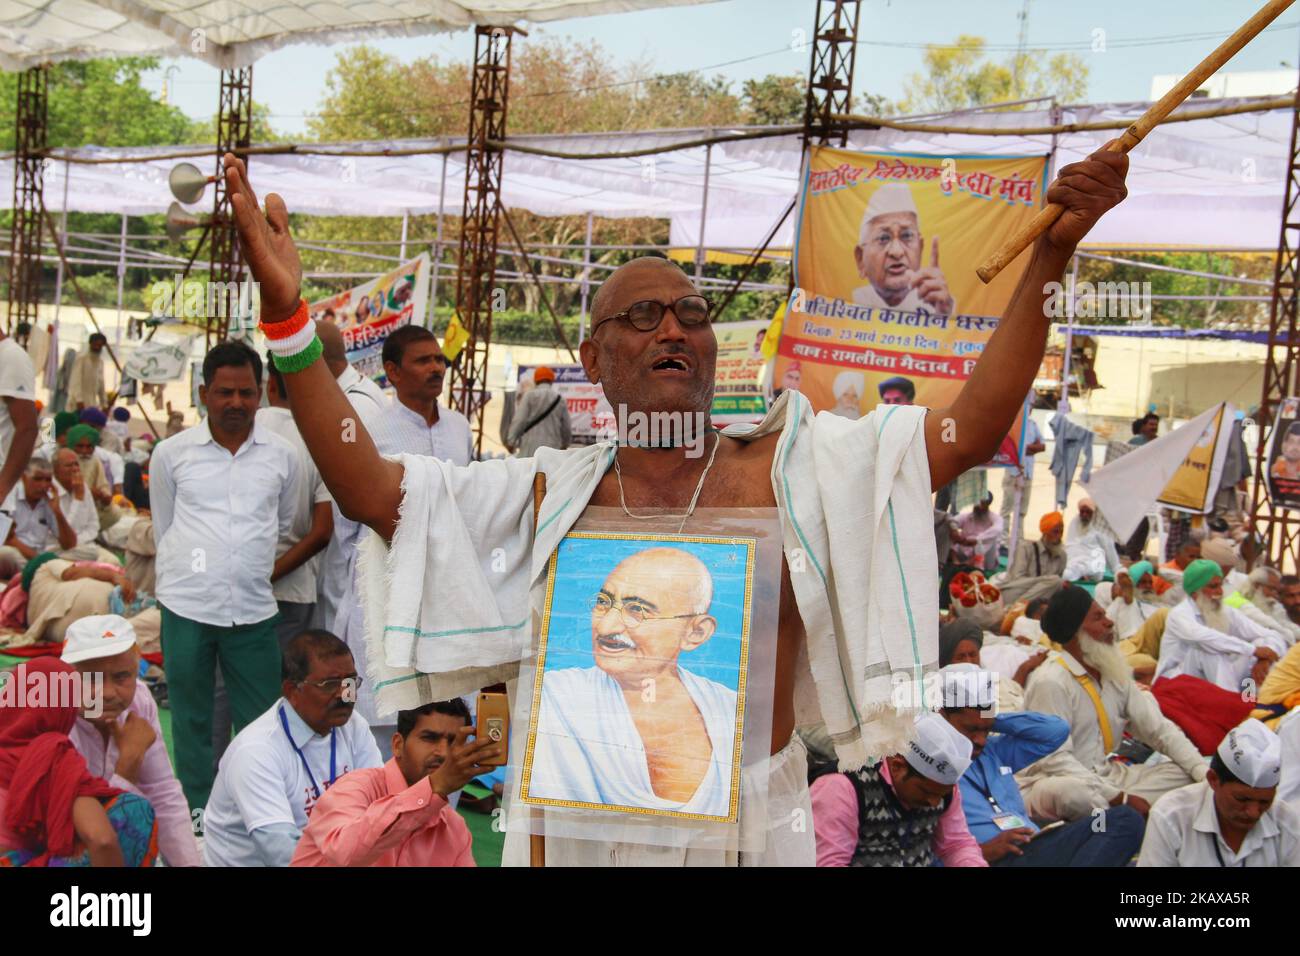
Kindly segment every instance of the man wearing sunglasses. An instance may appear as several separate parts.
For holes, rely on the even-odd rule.
[[[1018,412],[1042,359],[1049,325],[1043,306],[1082,238],[1125,194],[1126,155],[1102,151],[1064,168],[1045,196],[1065,211],[1035,244],[1016,292],[954,405],[941,409],[896,405],[855,420],[815,414],[799,392],[786,392],[760,425],[708,433],[703,448],[669,442],[653,447],[607,442],[563,452],[540,448],[535,458],[476,463],[463,470],[411,455],[385,460],[363,429],[343,440],[350,407],[327,369],[297,332],[306,314],[300,295],[301,267],[283,200],[270,195],[263,215],[238,157],[223,159],[242,250],[262,293],[263,330],[284,364],[295,419],[339,508],[378,533],[367,544],[366,592],[372,598],[370,671],[382,675],[379,709],[407,709],[513,677],[532,644],[532,622],[545,600],[546,559],[590,504],[638,516],[671,514],[686,528],[694,508],[772,508],[780,518],[786,560],[781,581],[760,582],[781,592],[765,817],[741,827],[765,830],[766,850],[745,855],[745,865],[812,865],[816,854],[811,829],[804,749],[793,736],[797,699],[802,720],[823,717],[843,767],[861,767],[871,756],[904,751],[912,725],[894,712],[895,675],[914,681],[937,661],[938,582],[931,491],[992,456]],[[592,299],[593,331],[580,347],[588,379],[601,385],[616,414],[705,416],[712,406],[717,348],[709,305],[682,270],[664,259],[638,258],[615,270]],[[682,848],[671,850],[546,836],[547,864],[721,865],[741,863],[735,852]],[[507,833],[506,863],[527,859],[527,841],[513,829]],[[533,522],[533,478],[539,471],[547,475],[547,494]]]
[[[208,866],[288,866],[314,807],[327,788],[352,769],[382,767],[383,761],[366,720],[354,710],[360,679],[347,645],[329,631],[307,630],[292,638],[284,651],[283,697],[237,735],[223,756],[204,817],[204,857]]]

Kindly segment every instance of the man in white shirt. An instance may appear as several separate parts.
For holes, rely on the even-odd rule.
[[[1251,718],[1229,732],[1218,747],[1205,780],[1168,794],[1151,812],[1138,864],[1142,867],[1300,867],[1300,809],[1276,799],[1282,768],[1282,743],[1261,721]]]
[[[1296,810],[1300,812],[1300,709],[1294,709],[1278,724],[1277,733],[1282,745],[1282,770],[1277,799],[1291,804]]]
[[[30,357],[18,343],[0,330],[0,400],[0,455],[3,459],[0,469],[0,524],[6,524],[6,517],[12,514],[16,501],[15,489],[33,453],[38,435],[37,418],[35,407],[35,371]],[[0,556],[0,577],[7,579],[22,568],[16,555]],[[0,529],[0,542],[9,533]]]
[[[314,617],[315,625],[340,635],[345,631],[336,618],[345,593],[351,593],[356,549],[364,526],[343,516],[336,506],[332,506],[333,532],[322,562],[323,566],[318,579],[317,605]],[[369,433],[374,434],[374,424],[380,414],[390,403],[375,381],[361,375],[347,362],[345,345],[340,330],[333,322],[322,320],[315,323],[316,332],[322,343],[322,359],[356,413],[358,421]]]
[[[107,343],[106,335],[96,332],[89,336],[87,349],[77,355],[72,367],[68,389],[68,406],[79,411],[88,407],[102,408],[107,404],[104,375],[102,352]]]
[[[1189,564],[1183,574],[1183,589],[1187,595],[1168,615],[1161,644],[1156,679],[1186,674],[1206,680],[1229,691],[1238,692],[1261,687],[1269,669],[1287,650],[1287,641],[1278,631],[1265,628],[1223,602],[1223,579],[1220,565],[1203,557]]]
[[[446,368],[446,360],[434,335],[422,327],[408,325],[392,333],[385,341],[382,354],[386,374],[396,393],[396,400],[379,415],[372,428],[367,426],[380,453],[389,456],[405,453],[434,457],[465,466],[473,459],[473,438],[468,420],[458,411],[438,404]],[[335,631],[347,642],[363,671],[366,665],[364,638],[364,618],[354,599],[341,607],[335,621]],[[358,707],[372,724],[378,745],[386,757],[390,754],[394,717],[384,718],[382,724],[375,708],[372,689],[363,687]]]
[[[473,438],[468,420],[459,411],[437,404],[442,391],[447,362],[433,333],[419,326],[408,325],[394,332],[386,339],[382,353],[385,372],[396,393],[396,399],[378,418],[372,436],[381,454],[394,455],[404,453],[425,455],[464,465],[473,459]]]
[[[77,560],[96,560],[101,554],[96,542],[100,529],[98,512],[92,496],[86,487],[76,453],[69,448],[59,448],[54,455],[54,490],[59,502],[61,512],[76,535],[76,541],[73,548],[61,551],[61,557]],[[60,550],[57,536],[52,536],[45,550]]]
[[[1028,512],[1034,473],[1035,456],[1045,450],[1045,444],[1040,430],[1033,418],[1026,412],[1024,418],[1024,449],[1019,466],[1003,469],[1001,513],[1003,521],[1002,547],[1011,555],[1016,547],[1011,543],[1012,525],[1016,524],[1017,537],[1016,544],[1024,537],[1024,523]],[[1020,494],[1019,511],[1019,522],[1013,522],[1013,511],[1017,490]]]
[[[290,444],[255,422],[262,372],[260,356],[240,342],[226,341],[213,348],[205,358],[200,398],[209,413],[199,424],[160,443],[151,460],[150,493],[156,552],[156,594],[162,609],[162,643],[167,666],[177,769],[192,809],[206,805],[213,779],[213,720],[215,668],[219,660],[236,733],[262,713],[275,700],[280,679],[280,650],[276,636],[277,608],[270,581],[279,541],[290,534],[297,503],[298,455]]]
[[[1064,648],[1062,652],[1053,651],[1028,680],[1024,710],[1061,716],[1070,727],[1070,738],[1060,749],[1017,774],[1030,813],[1035,819],[1073,821],[1110,806],[1129,805],[1146,816],[1151,804],[1170,791],[1205,778],[1206,765],[1195,746],[1176,725],[1163,716],[1154,697],[1134,683],[1131,669],[1115,645],[1113,626],[1099,605],[1081,588],[1066,585],[1051,598],[1041,623],[1045,633]],[[1169,758],[1160,763],[1126,764],[1108,759],[1127,732]]]
[[[327,547],[333,531],[332,501],[293,421],[282,374],[267,360],[267,407],[258,410],[255,417],[257,423],[278,435],[295,448],[299,455],[300,468],[293,525],[289,537],[280,539],[271,579],[280,617],[278,628],[279,643],[283,649],[291,637],[309,628],[314,611],[321,552]]]
[[[58,496],[53,491],[52,465],[45,458],[33,457],[23,475],[20,495],[16,498],[9,535],[5,543],[4,554],[16,556],[21,565],[43,551],[55,549],[69,549],[76,546],[76,535],[62,513]]]
[[[154,810],[158,826],[158,846],[164,861],[169,867],[201,865],[200,852],[193,833],[192,819],[181,786],[172,769],[152,693],[139,679],[140,657],[136,633],[131,623],[118,615],[97,615],[79,619],[67,627],[62,659],[103,688],[99,707],[78,717],[68,737],[85,760],[90,773],[121,789],[145,797]]]
[[[1068,581],[1100,581],[1108,570],[1114,574],[1120,567],[1116,540],[1105,520],[1098,514],[1094,501],[1085,497],[1079,503],[1077,517],[1072,520],[1066,534],[1067,566],[1062,576]]]
[[[204,816],[204,856],[208,866],[288,866],[317,800],[336,780],[353,769],[382,767],[383,762],[366,722],[354,707],[356,689],[362,680],[344,643],[326,631],[310,630],[294,637],[285,649],[283,696],[237,735],[224,756]]]

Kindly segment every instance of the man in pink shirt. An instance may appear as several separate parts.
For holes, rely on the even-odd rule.
[[[68,627],[61,659],[84,675],[91,675],[90,687],[102,695],[78,718],[69,736],[78,752],[85,758],[90,773],[125,791],[144,797],[153,807],[158,827],[158,846],[164,862],[170,867],[202,865],[188,805],[167,753],[155,702],[148,688],[138,680],[140,660],[135,631],[129,621],[117,615],[99,615],[80,619]]]
[[[977,842],[968,829],[962,809],[960,791],[955,785],[971,762],[972,744],[937,714],[927,712],[916,719],[916,736],[905,754],[890,756],[878,764],[847,773],[837,773],[834,762],[811,766],[811,800],[818,866],[881,866],[918,867],[934,865],[984,867],[988,865]]]
[[[479,761],[495,761],[501,758],[501,744],[487,739],[468,742],[473,729],[468,708],[459,698],[400,712],[392,743],[394,756],[382,767],[356,770],[345,775],[318,799],[291,862],[290,866],[474,866],[469,828],[446,799],[476,777],[494,770]]]

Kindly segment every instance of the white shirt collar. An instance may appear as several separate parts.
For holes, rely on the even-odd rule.
[[[211,430],[209,422],[209,416],[205,415],[195,427],[196,433],[196,443],[201,444],[217,444]],[[251,443],[256,444],[265,444],[267,440],[265,431],[258,421],[255,413],[249,438],[240,447],[240,452]]]
[[[1223,839],[1214,803],[1214,792],[1207,780],[1202,784],[1204,790],[1198,810],[1193,822],[1193,830],[1212,835],[1215,839],[1223,842],[1225,849],[1227,845]],[[1261,847],[1266,840],[1277,837],[1279,830],[1271,812],[1266,812],[1246,834],[1239,850],[1235,855],[1235,859],[1240,860]]]

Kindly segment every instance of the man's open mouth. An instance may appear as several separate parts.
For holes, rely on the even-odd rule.
[[[597,644],[603,650],[610,653],[616,653],[628,650],[635,650],[636,644],[625,636],[620,634],[612,634],[610,635],[602,635],[597,638]]]
[[[657,371],[689,372],[691,367],[689,360],[682,356],[665,356],[652,363],[652,370]]]

